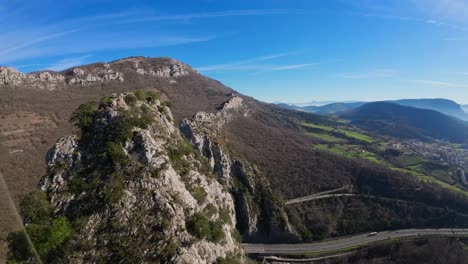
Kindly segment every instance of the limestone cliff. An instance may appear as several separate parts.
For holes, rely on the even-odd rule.
[[[223,142],[222,129],[225,124],[236,118],[248,118],[252,111],[241,97],[232,94],[230,99],[223,104],[216,113],[198,112],[191,120],[185,119],[181,122],[180,129],[196,148],[208,161],[215,174],[227,185],[234,198],[236,208],[237,226],[246,241],[257,241],[267,238],[272,240],[281,239],[288,241],[293,241],[297,239],[297,234],[290,224],[281,202],[273,193],[261,169],[247,160]]]

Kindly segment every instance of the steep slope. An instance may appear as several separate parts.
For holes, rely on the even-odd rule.
[[[468,126],[464,125],[461,121],[447,116],[436,111],[403,106],[397,104],[385,102],[376,102],[363,105],[356,109],[340,115],[343,118],[351,120],[353,124],[366,130],[398,137],[407,138],[414,138],[426,140],[435,139],[439,139],[461,143],[468,141]]]
[[[28,224],[26,229],[37,253],[45,263],[53,262],[78,263],[103,261],[132,263],[153,262],[176,263],[212,263],[221,258],[235,257],[242,261],[242,251],[239,244],[234,238],[235,225],[234,204],[231,196],[204,166],[204,160],[193,153],[191,145],[184,140],[174,122],[170,109],[158,100],[155,93],[138,92],[134,94],[120,94],[105,98],[98,109],[89,104],[82,105],[73,116],[74,123],[80,128],[79,134],[62,137],[47,156],[48,173],[40,183],[40,191],[32,192],[22,203],[22,212]],[[20,262],[36,257],[32,249],[16,246],[24,233],[11,236],[10,259]]]
[[[396,103],[404,106],[408,106],[416,108],[432,110],[437,111],[446,115],[452,116],[464,120],[468,120],[468,114],[464,112],[461,106],[455,102],[451,100],[443,99],[402,99],[404,100],[388,101],[391,102]]]

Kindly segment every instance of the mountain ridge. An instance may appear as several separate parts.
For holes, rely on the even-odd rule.
[[[426,140],[430,138],[446,140],[452,142],[463,143],[468,140],[468,127],[463,122],[450,117],[437,111],[406,106],[391,102],[373,102],[341,114],[340,117],[351,120],[352,124],[367,130],[390,135],[400,137],[405,137],[422,139]]]
[[[460,119],[468,122],[468,107],[461,105],[450,99],[438,98],[422,98],[420,99],[410,99],[388,100],[384,100],[384,102],[390,102],[402,105],[423,109],[434,110]],[[293,110],[304,111],[327,115],[348,111],[370,102],[338,102],[320,106],[299,106],[283,103],[278,104],[279,106]]]

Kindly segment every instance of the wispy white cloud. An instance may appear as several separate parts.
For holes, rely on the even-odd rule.
[[[373,69],[375,70],[370,70],[362,72],[346,73],[341,73],[337,74],[337,77],[348,79],[370,79],[383,78],[387,78],[394,77],[397,73],[397,71],[392,69]]]
[[[87,63],[90,56],[91,55],[87,55],[83,56],[63,59],[56,62],[52,65],[48,66],[46,69],[55,71],[59,71],[74,67],[75,66],[83,65],[83,64]]]
[[[224,70],[222,71],[233,70],[250,70],[255,69],[259,67],[261,67],[261,65],[256,65],[252,63],[256,63],[270,60],[274,59],[284,57],[290,54],[291,53],[276,53],[278,54],[274,54],[258,57],[252,58],[240,61],[232,62],[228,63],[205,66],[204,66],[197,68],[200,71],[204,72],[215,71],[219,71]]]
[[[355,8],[354,15],[384,19],[406,21],[436,26],[442,26],[461,31],[468,31],[467,22],[468,24],[468,3],[464,0],[411,0],[389,1],[379,1],[359,0],[340,0],[345,3]]]
[[[83,55],[85,56],[73,57],[61,59],[53,63],[46,64],[46,63],[25,64],[19,65],[15,65],[16,69],[20,70],[33,67],[40,67],[46,70],[59,71],[67,69],[88,63],[91,56],[92,55]]]
[[[10,25],[3,28],[0,38],[0,63],[4,64],[26,59],[41,57],[85,53],[104,50],[150,48],[155,47],[178,45],[208,41],[218,38],[216,34],[195,35],[189,31],[185,33],[169,33],[165,32],[158,34],[151,28],[146,27],[152,21],[185,21],[190,20],[228,17],[295,14],[305,13],[301,10],[279,9],[239,10],[230,10],[215,12],[161,15],[150,9],[137,9],[128,11],[99,14],[93,16],[79,17],[61,21],[53,21],[45,24],[41,21],[25,21],[17,25],[13,21],[21,15],[15,14],[6,18],[2,16],[2,21]],[[119,29],[111,32],[108,27],[123,25],[123,24],[142,23],[141,30]]]
[[[253,10],[230,10],[218,12],[192,13],[188,14],[156,15],[149,15],[131,18],[124,20],[119,21],[118,23],[134,23],[154,21],[175,20],[184,20],[204,19],[226,17],[249,16],[274,15],[291,15],[308,14],[308,12],[302,10],[292,9],[257,9]]]
[[[449,82],[433,80],[411,80],[411,82],[427,85],[442,87],[451,88],[468,88],[468,85],[466,84],[462,84]]]
[[[294,70],[303,69],[314,66],[319,65],[316,63],[311,63],[289,64],[261,64],[261,62],[272,60],[283,57],[293,54],[294,53],[279,53],[265,56],[257,57],[245,60],[234,62],[222,64],[213,65],[198,67],[197,70],[201,72],[213,72],[236,71],[250,71],[254,74],[258,74],[263,72],[280,71]]]
[[[450,41],[460,41],[468,39],[465,37],[448,37],[443,40]]]

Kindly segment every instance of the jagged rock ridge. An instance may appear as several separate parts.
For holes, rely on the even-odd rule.
[[[128,74],[135,73],[141,75],[168,79],[172,82],[176,82],[176,79],[193,73],[198,75],[198,72],[189,66],[183,63],[173,59],[163,59],[158,63],[152,63],[151,59],[140,57],[132,57],[108,63],[100,63],[72,68],[61,72],[47,71],[36,72],[25,74],[9,67],[0,66],[0,85],[6,85],[14,87],[31,87],[40,89],[51,90],[62,89],[74,85],[82,85],[86,86],[98,83],[111,82],[123,82]],[[127,67],[123,65],[131,62],[132,67]]]
[[[252,111],[240,96],[234,96],[229,100],[225,102],[216,113],[197,112],[191,120],[187,119],[182,120],[180,127],[182,132],[202,155],[207,158],[216,175],[230,187],[231,192],[235,198],[238,227],[242,232],[244,239],[254,241],[268,235],[273,239],[281,237],[287,240],[294,240],[298,238],[296,232],[290,224],[284,209],[277,206],[279,202],[272,195],[272,191],[261,170],[243,158],[229,150],[225,144],[220,143],[222,136],[220,132],[223,126],[236,118],[248,118]],[[276,215],[269,218],[263,215]]]

